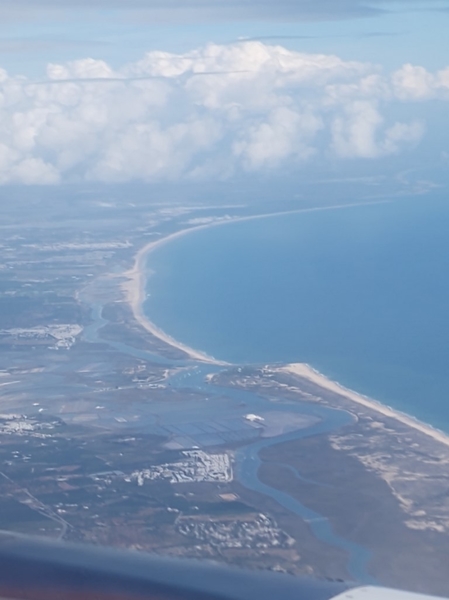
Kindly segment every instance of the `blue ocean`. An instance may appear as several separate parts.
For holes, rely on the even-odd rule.
[[[235,363],[264,363],[307,362],[329,377],[355,390],[408,413],[449,432],[449,199],[441,196],[406,198],[385,203],[322,211],[292,214],[234,223],[197,231],[159,248],[148,256],[148,268],[155,272],[148,280],[145,312],[153,322],[177,339],[216,358]]]

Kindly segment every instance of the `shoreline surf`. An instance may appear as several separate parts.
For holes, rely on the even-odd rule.
[[[136,253],[133,267],[124,274],[126,280],[122,285],[122,289],[131,308],[135,319],[145,330],[164,343],[185,353],[190,359],[217,366],[230,366],[231,363],[216,359],[177,340],[155,325],[145,314],[143,310],[143,303],[146,297],[146,286],[148,278],[148,269],[146,263],[148,256],[158,248],[174,240],[196,231],[228,224],[285,215],[348,208],[367,205],[389,203],[389,199],[379,201],[343,204],[334,206],[314,207],[239,217],[220,218],[205,224],[198,225],[179,230],[147,244]],[[316,384],[320,387],[338,394],[358,404],[391,418],[425,434],[444,445],[449,446],[449,435],[427,423],[421,421],[411,415],[392,408],[353,390],[345,387],[339,383],[330,379],[306,363],[291,363],[281,367],[274,367],[273,370],[294,374]]]
[[[315,384],[321,388],[335,393],[355,403],[370,409],[384,416],[391,418],[420,432],[449,447],[449,435],[442,431],[404,412],[400,411],[344,386],[338,382],[332,380],[317,370],[307,363],[291,363],[273,370],[296,375],[310,382]]]
[[[216,359],[177,340],[168,334],[151,321],[145,314],[143,310],[143,303],[146,297],[146,286],[148,279],[148,270],[146,266],[146,260],[149,255],[158,248],[174,240],[194,232],[214,227],[235,223],[268,218],[285,215],[342,209],[347,208],[390,203],[390,200],[376,200],[377,201],[341,204],[333,206],[312,207],[240,217],[231,217],[219,218],[210,222],[179,230],[147,244],[136,253],[133,266],[122,275],[127,279],[121,285],[127,301],[130,305],[135,318],[141,326],[155,337],[168,345],[183,351],[190,359],[220,366],[231,365],[228,362]]]
[[[164,237],[158,240],[151,242],[139,250],[135,257],[135,261],[133,267],[125,273],[126,280],[121,286],[125,294],[127,301],[130,305],[135,319],[143,328],[155,337],[168,345],[184,352],[191,359],[212,364],[225,366],[228,363],[216,360],[204,353],[196,350],[180,342],[169,335],[147,318],[143,310],[143,305],[146,295],[145,289],[147,281],[148,275],[145,263],[147,256],[157,248],[177,238],[181,237],[192,230],[198,230],[207,226],[201,225],[193,228],[181,230]]]

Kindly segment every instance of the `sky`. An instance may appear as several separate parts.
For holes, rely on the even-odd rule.
[[[449,0],[154,0],[0,0],[0,184],[52,184],[80,182],[176,181],[229,180],[240,177],[297,177],[321,168],[356,174],[368,164],[373,173],[381,174],[386,165],[399,171],[428,164],[444,170],[449,168],[449,26]]]

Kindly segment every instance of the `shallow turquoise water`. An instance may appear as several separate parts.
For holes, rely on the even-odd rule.
[[[148,281],[149,296],[144,309],[150,319],[176,339],[221,359],[242,363],[305,361],[346,385],[449,431],[449,201],[442,195],[433,198],[406,199],[392,203],[267,218],[201,230],[167,244],[148,256],[149,266],[157,272]]]

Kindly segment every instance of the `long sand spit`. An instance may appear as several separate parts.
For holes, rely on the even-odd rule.
[[[293,363],[276,369],[278,371],[296,375],[315,384],[321,388],[337,394],[357,404],[370,409],[386,417],[391,418],[420,432],[449,447],[449,436],[443,432],[405,413],[401,412],[370,398],[343,386],[337,382],[330,379],[306,363]]]
[[[130,270],[124,273],[126,279],[122,286],[123,290],[137,322],[152,335],[166,344],[182,351],[191,359],[222,366],[229,365],[227,362],[218,360],[177,340],[155,325],[144,313],[143,304],[146,298],[146,288],[149,272],[147,264],[147,257],[158,248],[176,239],[201,230],[233,223],[269,218],[283,215],[342,209],[373,204],[381,204],[391,202],[388,200],[377,200],[379,201],[342,204],[338,205],[321,207],[314,207],[240,217],[226,217],[217,219],[208,223],[182,229],[149,243],[140,249],[135,256],[134,265]]]
[[[146,265],[146,261],[149,254],[163,245],[192,231],[206,228],[206,224],[188,229],[181,230],[150,243],[140,249],[136,255],[133,267],[124,274],[126,279],[122,286],[122,290],[125,292],[126,298],[131,307],[134,317],[139,324],[152,335],[166,344],[183,352],[191,359],[212,364],[223,365],[228,364],[217,360],[200,351],[194,349],[178,341],[158,327],[146,317],[143,308],[143,304],[146,298],[146,286],[148,275],[148,271]]]
[[[229,217],[219,218],[211,222],[179,230],[155,241],[149,243],[140,249],[135,256],[133,268],[124,273],[125,281],[122,285],[123,290],[137,322],[152,335],[166,344],[182,351],[191,359],[211,364],[225,366],[231,364],[216,359],[177,340],[155,325],[144,313],[143,304],[146,298],[146,289],[149,272],[147,261],[147,257],[158,248],[176,239],[201,230],[233,223],[262,219],[290,214],[305,213],[333,210],[376,204],[383,204],[391,202],[390,200],[379,200],[370,202],[350,203],[331,206],[315,207],[268,213],[259,215],[253,215],[242,217]]]
[[[203,229],[225,225],[233,223],[279,216],[283,215],[333,210],[392,202],[386,199],[377,201],[343,204],[331,206],[307,208],[242,217],[233,217],[223,218],[204,224],[182,229],[157,240],[149,243],[138,251],[132,268],[124,274],[126,279],[122,287],[137,322],[152,335],[166,344],[183,352],[192,360],[222,366],[230,366],[227,362],[218,360],[177,340],[155,325],[144,313],[143,304],[146,298],[146,288],[149,271],[147,263],[148,256],[158,248],[176,239]],[[347,388],[329,379],[309,365],[304,363],[295,363],[276,369],[297,375],[327,390],[338,394],[347,399],[406,425],[449,447],[449,436],[443,432],[406,414]]]

